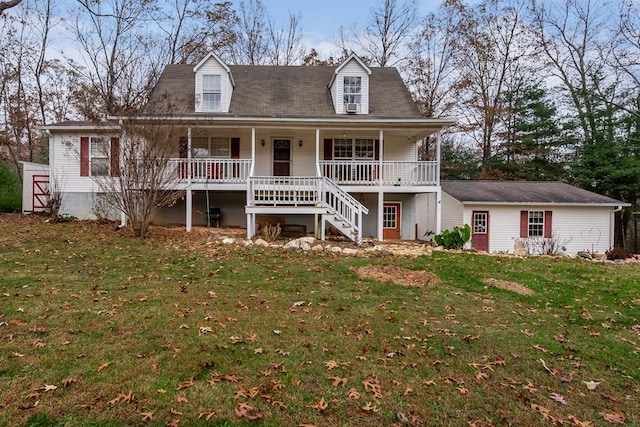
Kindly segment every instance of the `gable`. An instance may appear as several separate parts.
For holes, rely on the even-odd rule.
[[[334,110],[336,114],[369,114],[370,76],[372,72],[356,55],[353,54],[336,68],[329,83],[333,104]]]
[[[195,96],[194,100],[195,112],[217,112],[228,113],[233,92],[234,81],[229,67],[215,55],[211,53],[193,68],[195,75]]]

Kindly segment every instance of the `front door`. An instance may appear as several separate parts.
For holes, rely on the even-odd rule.
[[[472,244],[475,249],[487,252],[489,251],[489,212],[485,211],[472,211]]]
[[[401,203],[397,202],[385,202],[383,206],[383,240],[387,240],[400,239],[401,208]]]
[[[290,176],[291,145],[291,140],[287,139],[275,139],[273,142],[273,176]]]

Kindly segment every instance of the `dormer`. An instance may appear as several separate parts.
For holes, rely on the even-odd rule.
[[[370,69],[356,54],[352,54],[336,68],[328,86],[331,92],[334,107],[336,114],[369,114],[369,76],[372,74]]]
[[[235,84],[230,69],[215,53],[210,53],[193,68],[195,75],[195,112],[221,112],[228,113]]]

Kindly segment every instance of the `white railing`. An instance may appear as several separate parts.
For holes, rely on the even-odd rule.
[[[348,236],[360,244],[362,237],[362,227],[363,215],[368,214],[368,209],[352,196],[326,177],[275,177],[261,176],[249,178],[248,195],[247,201],[249,206],[311,206],[326,207],[328,216],[325,218],[343,231],[348,228],[356,234]]]
[[[189,180],[193,183],[217,182],[232,183],[245,183],[250,175],[251,159],[227,159],[205,158],[173,158],[169,160],[169,169],[173,171],[179,180]]]
[[[357,161],[323,160],[318,162],[323,175],[341,185],[438,185],[438,161],[384,161],[381,166],[380,161]]]

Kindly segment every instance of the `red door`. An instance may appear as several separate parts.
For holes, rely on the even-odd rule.
[[[489,211],[472,211],[472,244],[475,249],[487,252],[489,251]]]
[[[49,181],[49,175],[33,175],[32,188],[33,193],[32,194],[32,212],[39,212],[47,209],[49,201],[50,194]]]
[[[383,240],[387,240],[400,239],[401,207],[401,203],[397,202],[385,202],[383,206]]]
[[[273,176],[290,176],[291,145],[291,141],[287,139],[277,139],[273,141]]]

